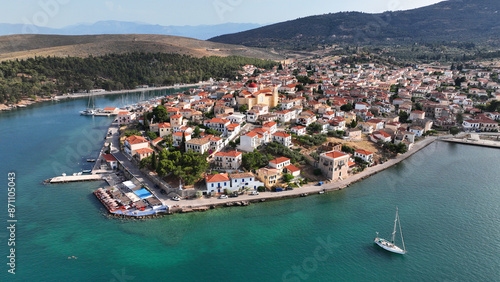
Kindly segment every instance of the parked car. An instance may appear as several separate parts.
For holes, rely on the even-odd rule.
[[[284,191],[283,190],[283,188],[279,187],[277,187],[275,191],[278,192]]]
[[[176,196],[172,197],[172,200],[176,201],[180,201],[181,200],[180,197]]]
[[[294,188],[290,186],[288,186],[288,188],[287,186],[285,190],[293,190]]]
[[[259,195],[259,192],[254,190],[255,191],[251,191],[250,194],[251,195]]]
[[[220,194],[219,199],[228,199],[228,196],[224,194],[222,195],[221,196]]]

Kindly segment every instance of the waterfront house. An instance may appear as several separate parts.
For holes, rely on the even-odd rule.
[[[104,154],[103,157],[105,160],[109,168],[113,170],[117,169],[118,165],[118,161],[117,160],[114,156],[115,155],[109,154]]]
[[[256,177],[262,182],[263,182],[265,187],[270,188],[278,184],[278,182],[282,175],[280,170],[278,169],[265,167],[257,170],[256,171]]]
[[[242,153],[240,152],[234,151],[231,151],[227,152],[217,152],[214,159],[215,161],[215,165],[219,168],[225,169],[234,170],[238,169],[241,165],[242,161]]]
[[[226,173],[221,174],[207,175],[205,177],[205,181],[207,189],[207,193],[223,193],[225,188],[231,190],[231,182],[227,173]]]
[[[410,127],[409,131],[415,133],[416,138],[417,137],[421,137],[424,133],[424,129],[421,127],[417,126],[413,126],[411,127]]]
[[[231,190],[236,191],[247,188],[255,190],[260,186],[265,186],[263,182],[257,180],[256,176],[253,173],[249,172],[247,173],[238,173],[230,174],[229,177],[231,181]]]
[[[347,177],[349,167],[348,164],[349,159],[349,155],[342,152],[336,151],[332,151],[330,152],[326,152],[321,154],[319,160],[317,164],[318,167],[321,171],[323,175],[332,180],[342,179]]]
[[[134,156],[136,152],[136,150],[149,147],[149,143],[144,137],[135,135],[133,135],[125,139],[124,148],[125,153],[130,157]]]
[[[373,154],[372,152],[360,149],[359,149],[354,152],[354,156],[355,158],[357,157],[361,159],[366,162],[370,163],[371,165],[373,162]]]

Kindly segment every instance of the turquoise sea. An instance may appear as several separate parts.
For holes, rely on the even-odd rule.
[[[202,213],[182,214],[147,220],[128,220],[109,218],[91,192],[105,183],[96,182],[50,185],[43,185],[41,181],[63,173],[73,173],[89,167],[85,160],[99,151],[111,118],[80,116],[78,112],[87,106],[87,99],[49,102],[0,114],[0,199],[1,203],[0,252],[2,258],[0,281],[311,281],[500,281],[500,150],[436,142],[398,165],[341,191],[295,199],[257,204],[246,207],[218,209]],[[8,274],[7,258],[9,254],[7,222],[7,172],[16,173],[16,275]],[[398,206],[408,254],[403,256],[388,253],[372,243],[376,231],[386,238],[391,234],[396,206]],[[140,94],[97,97],[97,107],[122,106],[141,99]]]

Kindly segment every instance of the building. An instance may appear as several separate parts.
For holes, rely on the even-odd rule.
[[[282,170],[287,166],[291,164],[291,160],[285,157],[280,157],[273,160],[269,161],[269,167],[277,169]]]
[[[359,149],[354,152],[354,157],[357,158],[355,157],[362,159],[362,160],[371,164],[373,163],[373,154],[372,152],[360,149]]]
[[[204,125],[211,129],[215,130],[222,133],[222,136],[226,136],[227,134],[227,126],[231,125],[230,124],[230,121],[226,119],[214,118],[210,120],[204,122]]]
[[[260,135],[255,132],[248,132],[240,137],[240,144],[239,148],[244,151],[247,152],[252,152],[261,144],[259,136]]]
[[[231,190],[231,182],[227,173],[226,173],[221,174],[207,175],[205,177],[205,181],[207,189],[207,193],[224,193],[224,189],[228,189]]]
[[[292,127],[291,129],[291,133],[299,136],[304,135],[306,135],[306,127],[302,126],[299,125],[299,126]]]
[[[281,144],[287,147],[291,147],[292,145],[292,140],[291,135],[283,132],[277,132],[272,135],[273,137],[273,142],[276,142]]]
[[[230,174],[229,176],[231,183],[231,189],[232,191],[236,191],[245,189],[249,189],[256,190],[260,186],[265,186],[263,182],[257,180],[257,179],[253,173],[249,172],[250,173],[238,173]]]
[[[264,167],[257,170],[256,171],[256,177],[262,182],[263,182],[265,187],[270,188],[278,184],[279,180],[281,179],[282,175],[281,171],[279,169],[271,168]]]
[[[170,123],[159,123],[158,125],[158,129],[159,137],[162,137],[170,135],[172,132],[172,128]]]
[[[118,114],[116,119],[114,120],[119,124],[117,125],[122,125],[131,123],[135,118],[136,114],[135,113],[131,113],[127,111],[120,111]]]
[[[262,128],[266,130],[271,134],[275,133],[277,130],[277,124],[278,123],[270,121],[272,122],[267,122],[262,125]]]
[[[172,133],[172,138],[173,146],[177,147],[181,146],[183,137],[184,137],[186,142],[190,140],[191,140],[191,135],[190,133],[180,132],[180,131],[173,134]]]
[[[335,180],[340,179],[347,177],[348,173],[348,167],[349,155],[338,151],[332,151],[330,152],[326,152],[321,154],[319,159],[318,166],[323,174],[325,176],[329,179]]]
[[[229,152],[217,152],[215,155],[214,159],[215,161],[215,165],[219,168],[225,169],[234,170],[238,169],[241,165],[242,161],[242,153],[240,152],[235,151],[231,151]]]
[[[154,150],[148,147],[146,148],[141,148],[136,150],[135,152],[136,152],[134,156],[138,161],[140,161],[145,158],[151,156],[153,154]]]
[[[149,147],[149,143],[144,137],[135,135],[133,135],[125,139],[124,148],[125,153],[129,156],[131,157],[135,155],[135,154],[138,149],[147,148]]]
[[[211,140],[202,138],[203,139],[197,138],[195,138],[185,142],[185,150],[186,152],[190,150],[203,154],[209,150],[210,146],[210,141]]]
[[[118,162],[116,158],[111,154],[104,154],[103,157],[105,160],[109,168],[113,170],[117,169],[118,165]]]

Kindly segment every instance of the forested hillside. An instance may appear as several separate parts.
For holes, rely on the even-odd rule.
[[[225,57],[207,57],[197,58],[185,55],[157,53],[130,53],[126,54],[113,54],[97,57],[80,58],[74,57],[40,57],[23,60],[5,61],[0,64],[0,103],[15,103],[24,97],[41,96],[90,90],[96,88],[101,88],[109,90],[133,89],[139,85],[172,85],[178,83],[193,83],[211,78],[218,79],[225,78],[234,79],[243,65],[251,64],[263,68],[271,68],[277,64],[273,61],[233,56]]]

